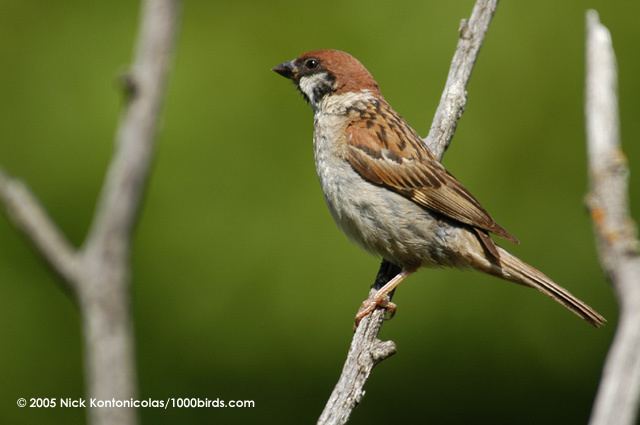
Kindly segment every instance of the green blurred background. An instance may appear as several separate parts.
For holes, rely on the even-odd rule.
[[[456,41],[459,20],[469,15],[474,1],[439,2],[325,1],[185,1],[182,28],[162,121],[156,160],[135,242],[133,288],[140,398],[197,397],[256,400],[255,409],[141,410],[142,423],[313,424],[337,378],[350,340],[353,316],[377,271],[378,261],[348,242],[332,223],[316,179],[311,151],[312,113],[289,83],[269,70],[272,66],[309,49],[329,47],[347,50],[359,58],[377,78],[387,99],[422,135],[426,133],[441,92]],[[639,2],[631,1],[502,1],[469,86],[469,104],[444,163],[478,197],[499,222],[520,238],[522,245],[508,247],[600,310],[609,320],[609,326],[597,331],[538,293],[475,273],[428,269],[412,277],[396,294],[399,312],[383,329],[383,337],[396,340],[400,353],[377,367],[351,423],[518,424],[585,424],[605,355],[616,325],[616,304],[597,262],[589,219],[583,201],[587,189],[583,116],[584,11],[595,6],[611,30],[619,62],[623,144],[632,168],[633,207],[638,212],[640,112]],[[121,101],[115,82],[130,60],[139,7],[134,1],[2,0],[0,4],[0,165],[26,181],[75,245],[82,243],[109,158]],[[83,409],[17,409],[17,397],[82,397],[82,345],[78,312],[19,233],[0,214],[0,424],[84,424]]]

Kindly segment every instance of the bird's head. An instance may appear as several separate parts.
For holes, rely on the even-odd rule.
[[[379,88],[376,82],[366,68],[355,58],[348,53],[336,50],[316,50],[304,53],[297,58],[274,67],[273,71],[292,80],[308,102],[315,108],[327,96],[367,90],[374,94],[379,94]]]

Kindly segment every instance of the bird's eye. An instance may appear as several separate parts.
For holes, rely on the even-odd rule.
[[[311,70],[317,68],[319,64],[318,60],[314,59],[307,59],[305,62],[305,66],[306,68]]]

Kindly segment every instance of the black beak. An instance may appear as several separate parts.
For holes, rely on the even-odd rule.
[[[294,67],[292,63],[293,62],[285,62],[276,66],[272,69],[275,72],[286,78],[293,79],[294,75]]]

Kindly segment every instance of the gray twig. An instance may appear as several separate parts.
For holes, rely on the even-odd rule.
[[[586,75],[586,118],[590,184],[588,203],[592,217],[600,261],[617,294],[620,311],[618,328],[607,358],[590,422],[591,425],[635,425],[640,394],[640,250],[636,234],[636,228],[629,214],[627,176],[629,172],[620,142],[619,131],[616,60],[609,31],[600,22],[596,11],[587,11]]]
[[[451,65],[445,87],[433,120],[429,135],[425,138],[425,142],[438,158],[442,157],[454,134],[457,122],[463,114],[466,103],[466,87],[486,33],[497,6],[497,0],[477,0],[469,20],[463,20],[459,30],[459,41]],[[383,323],[384,313],[378,308],[374,313],[363,319],[354,334],[348,354],[339,379],[317,423],[319,425],[341,425],[347,422],[352,412],[364,395],[364,386],[374,366],[396,352],[395,344],[391,341],[382,342],[377,337]]]
[[[0,169],[0,200],[4,205],[8,215],[13,222],[29,239],[46,260],[52,269],[62,277],[67,290],[73,295],[76,291],[75,285],[79,260],[76,252],[49,217],[38,201],[23,183],[9,176]]]
[[[154,141],[177,30],[180,0],[143,0],[138,39],[132,67],[126,78],[124,89],[127,101],[116,136],[116,149],[113,156],[90,231],[81,249],[76,250],[67,241],[31,193],[23,184],[0,171],[0,200],[4,203],[10,218],[67,284],[71,293],[79,302],[84,329],[86,382],[88,397],[100,399],[131,399],[136,395],[136,374],[129,294],[130,246],[154,150]],[[134,425],[137,421],[135,408],[89,408],[89,421],[95,425]]]
[[[490,23],[497,7],[498,0],[477,0],[469,20],[462,20],[459,27],[459,39],[449,71],[446,83],[428,135],[425,139],[425,142],[436,156],[441,159],[452,140],[457,124],[463,113],[467,100],[466,88]]]
[[[380,341],[377,336],[384,320],[384,310],[376,309],[372,314],[362,320],[355,333],[340,377],[319,419],[317,424],[346,424],[352,411],[360,402],[364,396],[365,392],[363,388],[374,366],[392,355],[397,351],[394,341]],[[377,290],[373,289],[370,295],[374,294]]]

